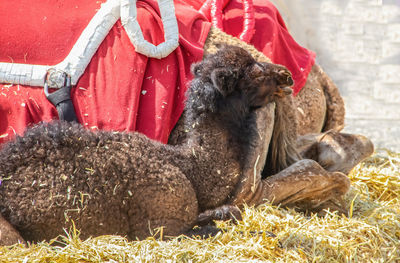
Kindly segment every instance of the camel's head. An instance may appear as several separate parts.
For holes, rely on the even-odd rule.
[[[244,79],[240,80],[240,86],[241,90],[246,90],[252,99],[252,106],[263,106],[273,101],[278,98],[283,98],[284,96],[292,94],[292,89],[289,87],[293,85],[291,74],[284,66],[268,63],[259,63],[255,62],[249,69]]]
[[[258,63],[247,51],[240,47],[223,45],[217,53],[207,56],[203,61],[192,66],[192,71],[195,77],[191,89],[197,89],[199,84],[205,89],[208,89],[206,93],[214,100],[218,100],[216,104],[223,105],[232,104],[231,107],[239,106],[239,100],[242,107],[256,108],[264,106],[278,98],[291,94],[292,90],[290,87],[293,83],[291,74],[284,66],[268,63]]]

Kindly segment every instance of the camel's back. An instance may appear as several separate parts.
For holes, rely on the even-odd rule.
[[[29,235],[23,237],[29,240],[39,240],[43,238],[54,237],[60,234],[60,230],[71,223],[68,218],[73,219],[77,226],[85,226],[85,232],[98,234],[117,233],[126,235],[126,231],[129,227],[126,220],[128,211],[133,209],[131,200],[135,200],[140,203],[146,198],[136,190],[149,183],[162,185],[164,180],[153,171],[165,171],[165,164],[159,157],[165,153],[163,144],[151,140],[142,134],[134,133],[94,132],[85,129],[78,124],[63,122],[54,122],[50,124],[43,124],[29,129],[25,135],[6,145],[0,152],[0,178],[2,182],[0,186],[0,212],[12,225],[16,226],[21,232]],[[170,177],[183,177],[176,168],[170,167],[174,172],[164,175],[167,183]],[[175,179],[183,183],[185,178]]]

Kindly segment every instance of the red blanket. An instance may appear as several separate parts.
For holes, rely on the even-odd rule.
[[[149,58],[135,52],[120,22],[116,23],[97,51],[71,94],[79,122],[89,128],[122,131],[139,131],[151,138],[165,143],[172,129],[183,111],[184,95],[191,77],[190,70],[191,63],[201,60],[203,53],[203,48],[210,26],[207,18],[197,12],[203,1],[193,0],[174,0],[180,35],[179,46],[172,54],[161,60]],[[63,60],[100,5],[99,1],[90,0],[50,1],[34,0],[1,0],[0,8],[0,61],[33,64],[55,64]],[[269,2],[262,0],[256,0],[256,32],[251,43],[277,63],[285,65],[292,71],[295,82],[295,93],[303,86],[314,60],[314,54],[298,46],[289,35],[279,14]],[[58,117],[56,110],[47,100],[43,93],[43,88],[0,84],[0,143],[12,139],[15,134],[22,134],[27,126],[42,121],[49,121]],[[163,42],[163,31],[157,4],[155,0],[137,1],[138,17],[145,39],[154,44]],[[233,0],[225,7],[224,26],[226,32],[235,35],[241,33],[242,19],[242,8],[238,0]]]
[[[127,131],[139,131],[154,139],[165,143],[172,129],[183,111],[184,95],[188,83],[191,78],[190,66],[193,62],[201,60],[203,53],[203,46],[211,24],[194,9],[179,1],[175,1],[176,14],[180,31],[180,46],[171,54],[162,60],[152,59],[136,53],[120,23],[116,23],[97,51],[71,94],[79,122],[88,127],[108,130]],[[63,60],[100,5],[99,1],[87,0],[60,1],[24,0],[16,1],[2,0],[0,6],[0,62],[16,62],[34,64],[54,64]],[[48,121],[58,117],[56,110],[47,100],[43,93],[43,88],[15,85],[0,84],[0,143],[10,139],[16,134],[22,134],[26,126],[41,121]],[[138,17],[145,39],[154,44],[158,44],[164,41],[162,25],[156,1],[148,0],[137,2]]]

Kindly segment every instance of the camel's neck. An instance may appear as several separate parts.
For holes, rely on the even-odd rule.
[[[219,149],[216,151],[220,152],[222,150],[227,150],[229,142],[233,142],[235,145],[238,144],[236,139],[232,136],[231,132],[227,126],[218,119],[212,116],[210,116],[205,118],[201,121],[187,124],[186,127],[188,132],[188,136],[185,142],[187,146],[201,148],[205,150]]]
[[[207,116],[200,121],[192,123],[186,125],[188,132],[186,140],[182,143],[181,147],[187,157],[194,165],[190,171],[185,171],[186,175],[191,182],[197,193],[200,209],[209,209],[221,205],[229,198],[241,176],[243,154],[240,141],[235,137],[224,122],[213,116]]]

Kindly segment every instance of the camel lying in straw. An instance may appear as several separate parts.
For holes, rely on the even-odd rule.
[[[188,232],[196,224],[205,224],[215,219],[225,219],[240,218],[238,211],[233,205],[240,206],[244,204],[257,205],[266,201],[309,211],[319,211],[324,208],[332,208],[345,212],[340,201],[349,188],[349,180],[343,173],[336,171],[329,172],[312,160],[302,160],[291,136],[298,134],[289,129],[276,139],[277,131],[294,124],[283,113],[281,105],[292,101],[285,87],[291,84],[290,73],[282,67],[266,63],[256,63],[243,49],[231,47],[210,56],[194,68],[195,79],[192,84],[184,116],[186,133],[175,132],[175,141],[180,143],[176,146],[163,146],[137,134],[114,134],[105,132],[93,133],[72,125],[63,123],[38,126],[27,132],[26,136],[7,146],[2,152],[2,159],[11,156],[16,160],[5,163],[1,169],[3,181],[0,210],[6,220],[0,226],[2,233],[8,231],[14,234],[14,239],[1,238],[2,244],[11,244],[22,238],[29,240],[49,239],[61,233],[61,229],[71,224],[71,219],[82,231],[82,237],[111,233],[143,238],[149,234],[149,229],[165,225],[165,234],[172,235]],[[273,140],[279,152],[283,152],[285,163],[274,167],[280,171],[271,175],[272,171],[268,167],[268,157]],[[138,170],[132,169],[136,162],[131,159],[145,158],[144,166]],[[51,173],[43,186],[39,181],[50,166]],[[25,178],[27,174],[33,177],[33,183],[14,179]],[[39,148],[36,159],[30,154],[34,145]],[[108,154],[110,147],[120,153],[114,158]],[[129,184],[132,171],[140,177]],[[92,156],[88,163],[79,161],[82,156]],[[304,153],[315,146],[310,139]],[[44,193],[41,199],[32,198],[33,194]],[[61,159],[52,157],[54,149]],[[16,227],[22,235],[12,231],[12,226]],[[39,149],[51,149],[48,155]],[[58,187],[47,187],[55,182],[59,183]],[[36,143],[36,138],[46,138],[42,142]],[[75,163],[73,170],[65,163]],[[252,61],[246,68],[243,60]],[[325,136],[316,140],[317,144],[324,140]],[[10,173],[14,174],[9,180],[5,180]],[[136,201],[144,198],[146,202],[141,203]],[[88,179],[96,173],[96,179]],[[55,163],[61,165],[53,170]],[[281,147],[289,142],[289,147]],[[103,169],[92,169],[99,166]],[[175,185],[170,183],[180,181]]]
[[[341,196],[349,189],[349,180],[341,175],[347,173],[364,159],[372,154],[374,148],[372,142],[367,138],[361,135],[340,133],[344,125],[344,104],[338,89],[333,82],[318,65],[314,65],[309,75],[305,86],[296,97],[286,96],[276,101],[275,107],[271,106],[270,110],[259,116],[257,120],[260,137],[247,158],[245,175],[240,187],[231,200],[232,204],[240,205],[244,203],[258,205],[266,200],[273,201],[273,204],[299,208],[299,210],[319,212],[326,208],[334,209],[346,214],[346,205],[342,203]],[[252,54],[257,61],[264,62],[271,61],[252,46],[226,34],[216,28],[212,28],[205,44],[205,54],[212,54],[216,52],[219,44],[223,43],[242,47]],[[185,118],[181,118],[170,136],[169,144],[179,144],[186,136],[183,124]],[[327,175],[324,170],[340,173]],[[311,159],[317,161],[319,165],[313,162],[301,159]],[[338,192],[333,194],[331,189],[337,189],[340,184]]]
[[[143,238],[151,234],[152,229],[164,226],[164,235],[177,235],[190,232],[193,226],[199,223],[203,224],[218,218],[232,218],[238,210],[232,206],[224,206],[234,195],[243,179],[243,171],[248,169],[246,157],[258,143],[257,122],[259,117],[271,112],[273,101],[279,99],[293,82],[287,69],[278,65],[256,62],[250,54],[241,48],[229,46],[224,48],[193,66],[194,79],[188,92],[185,115],[185,126],[188,131],[187,140],[176,146],[164,145],[137,133],[116,133],[103,131],[93,132],[76,123],[58,122],[44,123],[27,130],[25,135],[5,145],[0,152],[0,174],[2,182],[0,189],[0,211],[4,221],[0,226],[1,233],[11,232],[10,226],[14,227],[24,240],[35,241],[54,238],[72,225],[81,230],[81,238],[105,234],[127,235],[130,239]],[[0,245],[17,242],[2,235]],[[215,214],[206,212],[216,209]],[[318,167],[325,174],[331,174]],[[317,167],[316,162],[310,161]]]

